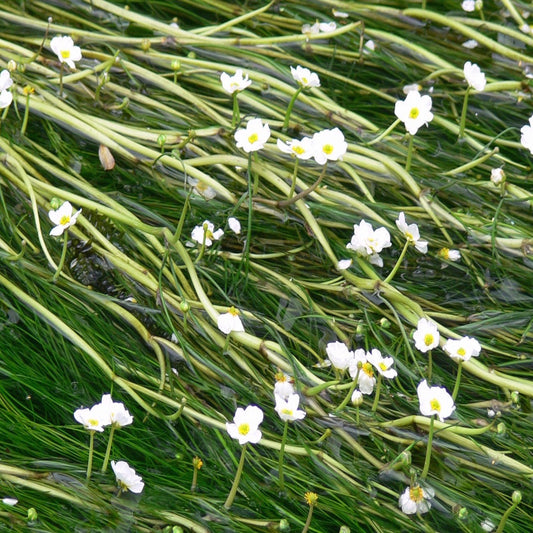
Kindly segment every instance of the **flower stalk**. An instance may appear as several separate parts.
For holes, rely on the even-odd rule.
[[[283,124],[282,129],[284,133],[288,128],[293,107],[294,107],[295,102],[302,91],[304,87],[300,86],[293,95],[289,103]]]
[[[429,469],[431,458],[432,448],[432,444],[434,429],[434,421],[435,415],[431,415],[430,422],[429,430],[427,446],[425,460],[422,473],[420,479],[424,480],[427,476]]]
[[[241,455],[236,474],[230,491],[224,504],[224,509],[229,510],[232,505],[237,492],[243,470],[244,463],[248,444],[249,443],[245,443],[242,448]]]

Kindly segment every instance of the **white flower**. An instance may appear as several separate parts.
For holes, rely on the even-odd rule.
[[[195,226],[191,233],[191,238],[195,241],[201,244],[204,243],[205,238],[205,246],[209,247],[213,244],[213,240],[219,240],[225,232],[221,229],[214,231],[214,224],[207,220],[205,220],[201,226]]]
[[[312,25],[308,24],[304,24],[301,29],[302,33],[306,34],[310,34],[327,33],[334,31],[336,28],[336,22],[325,23],[327,22],[318,22],[318,21]]]
[[[529,125],[526,125],[521,128],[521,143],[525,148],[529,149],[533,155],[533,115],[529,119]]]
[[[415,342],[415,347],[420,351],[424,353],[438,346],[439,345],[440,335],[435,323],[425,318],[421,318],[418,322],[416,331],[413,334],[413,338]]]
[[[420,412],[425,416],[437,415],[442,422],[451,415],[456,408],[452,396],[442,387],[429,387],[426,380],[424,380],[418,385],[417,390],[419,401]]]
[[[290,154],[297,157],[299,159],[305,160],[309,159],[314,156],[314,149],[315,147],[312,138],[308,137],[304,137],[304,138],[300,140],[294,139],[284,142],[277,138],[277,145],[281,152]]]
[[[480,69],[478,65],[467,61],[464,65],[464,75],[468,85],[478,91],[482,91],[485,89],[486,83],[485,75]]]
[[[414,485],[410,487],[407,487],[400,497],[399,500],[399,505],[405,514],[425,513],[429,511],[431,507],[431,503],[429,500],[434,497],[434,491],[430,488],[423,489],[418,485]]]
[[[453,360],[458,362],[463,361],[467,361],[472,357],[478,357],[481,350],[481,344],[474,338],[465,336],[458,340],[448,339],[443,346],[443,348]]]
[[[277,397],[278,396],[284,399],[286,399],[290,396],[295,393],[293,383],[294,381],[292,377],[282,372],[278,372],[275,377],[276,378],[276,382],[274,386],[274,396]]]
[[[328,343],[326,347],[326,352],[328,356],[328,360],[330,361],[332,366],[337,369],[343,371],[349,367],[351,362],[353,358],[353,352],[349,350],[345,344],[337,341]]]
[[[349,268],[352,265],[353,261],[352,259],[341,259],[343,260],[339,260],[337,264],[337,269],[340,270],[345,270]]]
[[[134,469],[130,467],[126,461],[111,461],[111,465],[116,477],[117,482],[121,490],[128,490],[134,493],[138,494],[142,492],[144,487],[144,483],[141,477],[137,475]]]
[[[291,66],[290,68],[293,79],[303,88],[311,88],[320,86],[320,80],[317,74],[311,71],[307,68],[302,67],[299,65],[295,68]]]
[[[439,250],[438,255],[444,259],[446,260],[455,262],[460,260],[461,256],[461,254],[459,250],[453,249],[443,248]]]
[[[431,112],[432,102],[430,95],[421,96],[418,91],[410,91],[407,95],[405,101],[398,100],[395,104],[395,114],[405,125],[406,129],[411,135],[415,135],[420,127],[429,123],[434,118]]]
[[[422,253],[427,253],[428,246],[428,242],[420,240],[420,236],[419,231],[417,224],[407,224],[406,222],[404,213],[400,211],[396,224],[398,228],[404,235],[409,242],[413,244],[418,251]]]
[[[195,178],[189,177],[187,178],[188,183],[193,186],[193,192],[201,196],[207,201],[208,201],[216,197],[216,192],[213,188],[201,181]]]
[[[88,431],[94,431],[103,432],[105,427],[111,424],[111,419],[109,410],[100,403],[88,408],[83,408],[77,409],[74,413],[75,420],[84,426]]]
[[[387,229],[383,227],[374,230],[371,224],[362,219],[359,225],[354,225],[354,233],[350,242],[345,247],[353,250],[359,254],[368,256],[371,263],[379,266],[383,266],[383,261],[378,254],[384,249],[391,246],[390,235]]]
[[[352,394],[351,399],[351,403],[355,406],[360,406],[363,402],[363,397],[362,392],[356,389]]]
[[[233,306],[229,308],[228,313],[220,314],[217,319],[217,323],[219,330],[223,332],[224,334],[228,334],[233,331],[238,332],[244,332],[244,328],[241,320],[239,316],[239,311]]]
[[[251,85],[252,81],[248,79],[248,74],[243,75],[242,69],[237,69],[234,75],[232,76],[224,72],[221,74],[220,78],[223,88],[227,93],[232,94],[237,91],[241,91],[245,89]]]
[[[131,424],[133,421],[133,417],[125,407],[122,402],[113,402],[110,393],[102,396],[101,405],[109,414],[111,424],[112,424],[116,427],[122,427]]]
[[[368,361],[366,352],[362,349],[357,349],[353,354],[353,358],[350,364],[349,371],[350,375],[354,380],[357,375],[357,384],[361,393],[367,395],[372,394],[374,387],[376,383],[376,379],[372,364]]]
[[[335,17],[340,18],[346,18],[350,15],[348,13],[336,10],[335,8],[332,8],[332,13]]]
[[[2,503],[6,504],[4,505],[12,506],[16,505],[18,502],[18,500],[19,499],[6,497],[2,499]]]
[[[491,532],[495,529],[496,525],[489,519],[486,519],[482,521],[480,525],[481,527],[484,531]]]
[[[367,40],[364,45],[363,48],[363,53],[365,54],[369,54],[374,51],[376,46],[374,41],[372,40]]]
[[[346,152],[348,146],[344,139],[344,136],[342,132],[338,127],[333,129],[320,131],[314,134],[312,139],[314,147],[314,155],[315,161],[319,164],[325,164],[327,160],[331,160],[335,161],[342,158],[342,157]]]
[[[403,86],[402,91],[405,95],[407,95],[411,92],[414,91],[419,92],[422,88],[421,84],[415,83],[414,84],[410,84]]]
[[[5,90],[4,90],[0,92],[0,109],[4,109],[10,105],[13,99],[13,97],[11,91]]]
[[[67,63],[70,68],[75,68],[75,62],[80,60],[82,56],[80,47],[74,45],[72,38],[68,36],[56,36],[50,40],[50,48],[58,57],[59,61],[62,63]]]
[[[291,421],[303,419],[306,415],[305,411],[298,409],[300,398],[299,394],[292,394],[287,398],[283,398],[279,396],[275,395],[275,409],[279,416],[281,420],[286,421]]]
[[[475,11],[475,0],[464,0],[461,5],[462,9],[467,12],[471,12]]]
[[[234,217],[230,217],[229,219],[228,217],[228,224],[231,230],[236,234],[240,234],[241,230],[241,225],[238,219]]]
[[[463,43],[462,42],[462,46],[468,49],[473,49],[477,47],[479,43],[474,39],[469,39],[471,40],[468,40]]]
[[[262,437],[262,433],[258,428],[263,420],[263,411],[258,407],[254,405],[250,405],[244,409],[238,407],[234,416],[233,423],[226,422],[226,428],[229,435],[233,438],[238,440],[241,445],[245,444],[249,442],[253,444],[258,443]]]
[[[394,363],[394,359],[391,357],[383,357],[381,353],[378,349],[372,349],[371,352],[367,353],[367,361],[371,363],[378,371],[379,373],[386,378],[391,379],[395,378],[397,375],[397,371],[391,367]]]
[[[13,82],[11,78],[10,72],[5,69],[0,72],[0,92],[1,92],[8,89],[12,86]]]
[[[73,214],[73,208],[70,202],[66,201],[56,210],[50,210],[48,214],[50,219],[55,226],[50,232],[50,235],[57,236],[61,236],[66,229],[76,223],[77,218],[81,212],[81,209]]]
[[[491,174],[490,179],[493,184],[497,186],[504,182],[506,177],[502,167],[498,167],[500,168],[495,168],[491,170]]]
[[[237,147],[242,149],[247,153],[262,149],[270,136],[270,129],[267,123],[263,125],[261,118],[255,118],[248,121],[246,128],[237,130],[234,135]]]

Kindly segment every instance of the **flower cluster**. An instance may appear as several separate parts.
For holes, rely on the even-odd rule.
[[[242,91],[251,85],[252,81],[248,79],[248,74],[243,74],[243,69],[237,69],[232,77],[224,71],[221,75],[220,79],[223,89],[229,94]]]
[[[383,249],[391,246],[390,234],[384,226],[374,230],[372,225],[364,220],[359,223],[354,225],[354,232],[350,242],[345,246],[362,256],[367,257],[371,264],[378,266],[383,266],[383,260],[379,254]]]
[[[428,247],[428,242],[426,241],[420,240],[420,236],[419,231],[417,224],[407,224],[406,222],[404,213],[400,212],[398,219],[396,220],[396,224],[398,228],[404,235],[409,243],[413,244],[418,251],[422,253],[427,253]]]
[[[57,56],[61,63],[66,63],[70,68],[75,69],[75,62],[81,60],[82,56],[80,46],[75,46],[72,38],[68,36],[56,36],[50,40],[50,48]]]
[[[320,130],[311,137],[305,137],[300,140],[294,139],[284,142],[279,139],[277,141],[277,146],[282,152],[290,154],[300,159],[307,159],[314,158],[317,164],[325,164],[328,160],[335,161],[340,160],[347,150],[348,146],[342,132],[339,128]]]
[[[318,22],[318,21],[311,25],[309,24],[304,24],[301,29],[302,33],[306,34],[310,34],[329,33],[336,29],[336,22]]]

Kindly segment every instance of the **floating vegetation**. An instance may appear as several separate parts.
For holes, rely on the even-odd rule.
[[[510,0],[487,2],[248,2],[245,7],[221,0],[128,2],[98,0],[4,1],[0,10],[0,431],[2,435],[0,524],[7,530],[74,531],[517,531],[531,529],[533,305],[532,169],[533,125],[530,5]]]

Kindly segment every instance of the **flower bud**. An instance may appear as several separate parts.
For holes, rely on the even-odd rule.
[[[38,516],[38,514],[35,508],[32,507],[28,509],[27,513],[27,517],[28,521],[33,521],[37,520]]]
[[[173,71],[179,71],[181,67],[181,62],[177,59],[176,59],[171,62],[171,67]]]
[[[157,144],[161,147],[163,147],[166,143],[167,138],[166,135],[162,134],[160,134],[157,139]]]
[[[460,520],[463,520],[467,518],[468,514],[468,509],[465,507],[461,507],[458,512],[457,515]]]
[[[145,52],[147,52],[151,47],[151,43],[149,39],[143,39],[141,43],[141,49]]]
[[[286,519],[281,519],[279,523],[279,531],[282,533],[289,533],[291,528],[290,529],[290,524],[288,520]]]
[[[14,72],[17,68],[17,63],[13,60],[12,59],[8,61],[7,68],[10,72]]]
[[[187,313],[190,309],[190,305],[187,301],[183,300],[179,305],[180,310],[184,313]]]
[[[517,490],[518,491],[514,491],[512,495],[512,501],[514,505],[519,505],[521,502],[522,498],[522,494],[521,492]]]
[[[62,200],[57,197],[53,197],[50,201],[50,206],[52,210],[56,210],[64,203],[63,200]]]
[[[339,530],[339,533],[351,533],[351,529],[347,526],[346,525],[342,525]]]
[[[520,395],[519,391],[513,391],[511,394],[511,400],[513,404],[517,404],[519,403]]]
[[[391,325],[391,323],[387,318],[383,317],[379,320],[381,327],[384,329],[389,329]]]
[[[499,435],[502,435],[506,433],[506,426],[504,422],[501,422],[497,425],[496,430]]]

